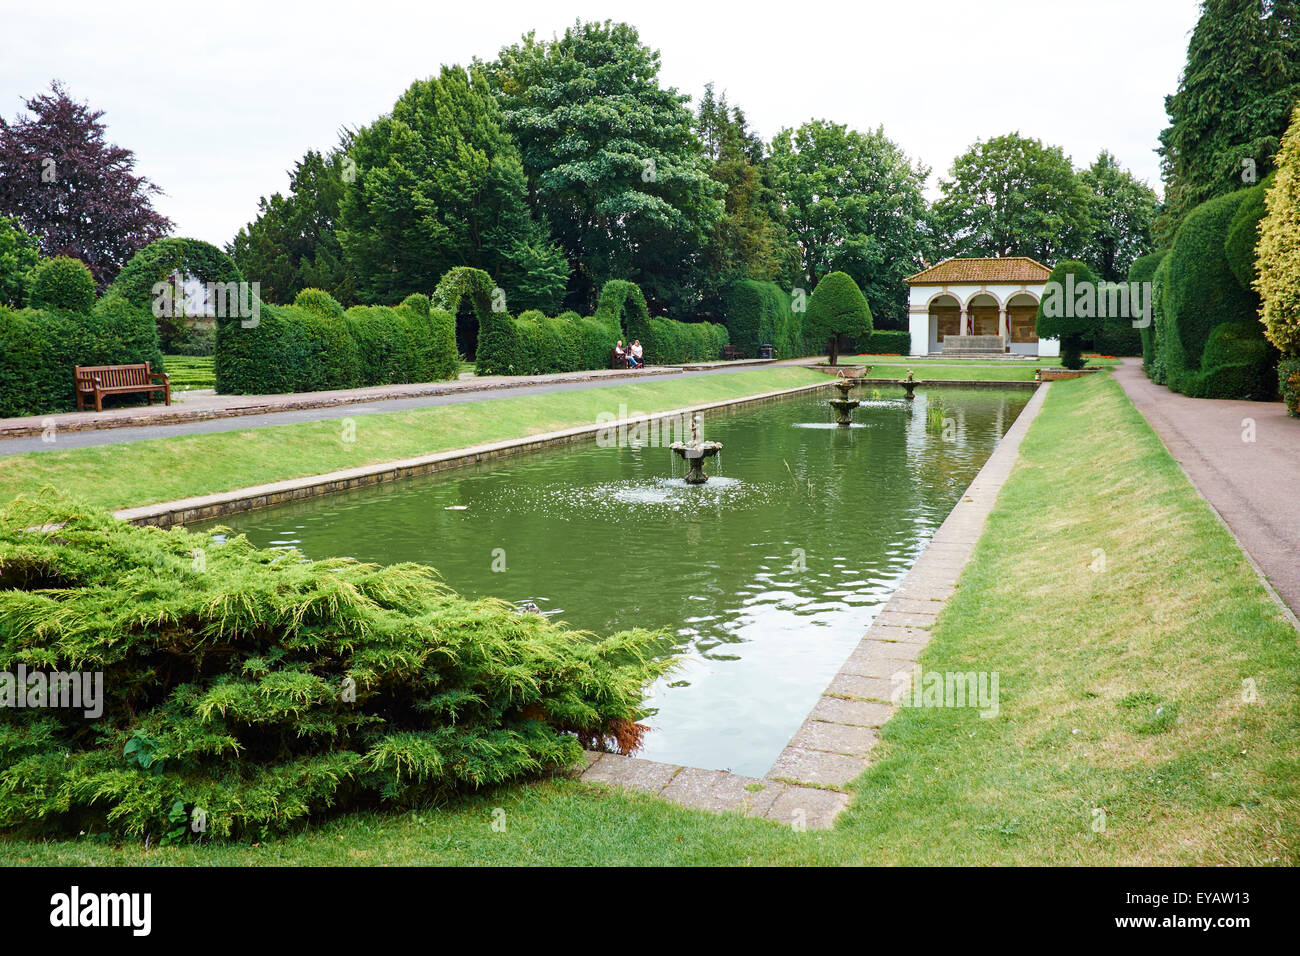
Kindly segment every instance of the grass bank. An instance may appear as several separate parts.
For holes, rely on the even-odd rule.
[[[990,720],[967,708],[905,708],[885,727],[875,765],[853,783],[856,799],[833,831],[798,833],[770,822],[702,813],[563,780],[503,789],[414,813],[352,815],[297,836],[253,846],[115,847],[92,842],[0,841],[0,859],[8,863],[112,865],[441,864],[1297,864],[1300,860],[1300,657],[1296,634],[1269,598],[1245,558],[1114,381],[1096,376],[1054,384],[1021,449],[1021,456],[921,663],[927,670],[998,672],[1000,713]],[[494,807],[504,811],[505,830],[493,829]]]
[[[742,397],[826,380],[825,374],[804,368],[784,367],[685,378],[663,377],[638,382],[525,396],[518,395],[397,412],[359,413],[350,417],[209,434],[198,434],[60,451],[45,451],[0,458],[0,501],[50,485],[95,506],[112,509],[165,501],[547,432],[596,422],[600,413],[615,413],[625,404],[629,414],[648,413]]]

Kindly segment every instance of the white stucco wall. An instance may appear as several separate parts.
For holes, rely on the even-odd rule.
[[[941,285],[913,285],[909,287],[909,327],[912,355],[921,356],[941,351],[937,338],[937,330],[932,325],[928,311],[931,301],[943,294],[953,296],[965,310],[976,295],[986,293],[996,300],[1000,308],[1005,309],[1010,299],[1018,293],[1027,293],[1038,300],[1046,283],[1000,283],[978,284],[968,283]],[[1011,353],[1047,356],[1059,356],[1059,343],[1053,339],[1040,339],[1035,347],[1034,343],[1010,343]]]

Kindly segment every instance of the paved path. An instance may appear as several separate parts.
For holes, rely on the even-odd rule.
[[[212,433],[478,401],[629,384],[672,374],[674,378],[721,374],[737,370],[731,365],[683,371],[676,369],[651,369],[644,373],[602,370],[537,377],[506,377],[478,378],[420,386],[389,386],[324,393],[303,393],[263,396],[219,396],[206,392],[186,396],[179,410],[218,417],[196,417],[182,422],[150,423],[150,419],[163,417],[177,408],[175,395],[173,407],[147,406],[97,413],[75,413],[0,420],[0,435],[4,425],[16,423],[32,428],[53,424],[54,441],[44,440],[40,433],[0,439],[0,456],[138,441],[180,435]],[[81,428],[97,419],[115,416],[132,416],[141,423],[124,427]],[[785,362],[765,363],[766,367],[807,364],[803,361],[791,360]],[[273,410],[250,414],[252,408],[269,408]]]
[[[1284,404],[1189,398],[1152,383],[1143,372],[1139,359],[1128,359],[1113,373],[1140,412],[1144,415],[1202,496],[1213,506],[1292,612],[1300,613],[1300,497],[1296,492],[1300,477],[1300,419],[1288,418]],[[1253,421],[1254,441],[1248,440]]]

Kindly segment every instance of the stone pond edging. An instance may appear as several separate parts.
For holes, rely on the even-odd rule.
[[[733,811],[807,829],[828,829],[852,797],[841,788],[867,769],[880,727],[898,710],[891,700],[893,674],[912,670],[929,640],[932,627],[955,590],[958,577],[971,556],[998,494],[1017,461],[1021,442],[1042,405],[1050,384],[1038,388],[883,608],[764,778],[752,778],[725,772],[673,765],[612,754],[589,753],[576,779],[648,793],[688,807],[718,812]]]
[[[166,527],[210,520],[261,508],[438,472],[449,469],[589,439],[612,425],[634,427],[644,423],[667,420],[698,412],[778,400],[794,394],[831,387],[830,379],[822,382],[660,412],[628,417],[611,423],[598,423],[460,449],[280,481],[223,492],[114,511],[115,517],[134,524]]]

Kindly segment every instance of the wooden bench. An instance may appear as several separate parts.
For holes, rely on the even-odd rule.
[[[723,346],[721,350],[723,360],[735,360],[743,357],[742,350],[738,347],[729,344]]]
[[[168,376],[164,373],[152,373],[149,363],[132,365],[106,366],[76,366],[75,371],[75,382],[78,412],[84,410],[87,401],[93,396],[95,411],[102,411],[102,400],[105,395],[136,393],[147,393],[149,404],[153,404],[153,392],[164,392],[166,405],[170,405],[170,385]]]

